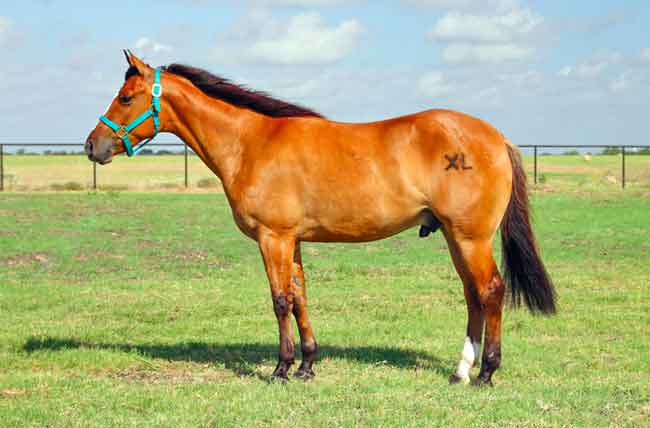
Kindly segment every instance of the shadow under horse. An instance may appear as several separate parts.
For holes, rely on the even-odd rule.
[[[82,341],[70,338],[44,337],[32,337],[26,341],[22,348],[27,353],[43,351],[64,351],[80,349],[107,350],[129,353],[134,352],[155,359],[170,361],[187,361],[197,363],[223,363],[225,367],[239,376],[249,376],[257,374],[249,365],[268,361],[270,356],[277,349],[276,345],[265,343],[221,343],[187,342],[171,344],[135,344]],[[392,347],[372,346],[351,347],[329,346],[320,346],[320,355],[334,359],[343,359],[368,364],[380,364],[403,369],[431,369],[443,375],[449,362],[445,362],[424,352]]]

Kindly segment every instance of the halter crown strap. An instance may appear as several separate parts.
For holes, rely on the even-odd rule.
[[[157,67],[154,71],[154,82],[152,86],[152,107],[150,108],[127,125],[118,125],[104,115],[100,116],[99,120],[113,130],[122,141],[125,147],[126,153],[130,157],[136,154],[158,134],[160,127],[160,123],[159,114],[161,109],[160,98],[162,95],[162,87],[160,81],[161,70]],[[155,132],[153,136],[141,142],[134,147],[129,138],[129,133],[149,118],[152,117]]]

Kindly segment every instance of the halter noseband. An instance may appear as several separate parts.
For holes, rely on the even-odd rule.
[[[154,82],[152,86],[152,107],[139,116],[128,125],[119,125],[109,119],[104,115],[100,116],[99,120],[113,130],[122,141],[129,157],[133,156],[137,153],[156,136],[159,131],[160,121],[159,117],[160,107],[160,98],[162,94],[162,87],[160,81],[161,70],[157,67],[154,71]],[[133,147],[129,138],[129,133],[150,117],[152,117],[155,131],[153,136],[139,143]]]

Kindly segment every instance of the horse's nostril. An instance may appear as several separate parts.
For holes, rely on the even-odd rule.
[[[93,146],[92,139],[91,141],[90,139],[86,141],[85,148],[86,154],[90,155],[92,152]]]

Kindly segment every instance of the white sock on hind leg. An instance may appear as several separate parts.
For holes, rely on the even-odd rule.
[[[472,342],[469,337],[465,337],[465,341],[461,355],[461,359],[459,363],[455,373],[458,378],[461,379],[463,383],[470,383],[469,373],[471,369],[474,365],[476,358],[480,352],[480,343],[476,342]]]

